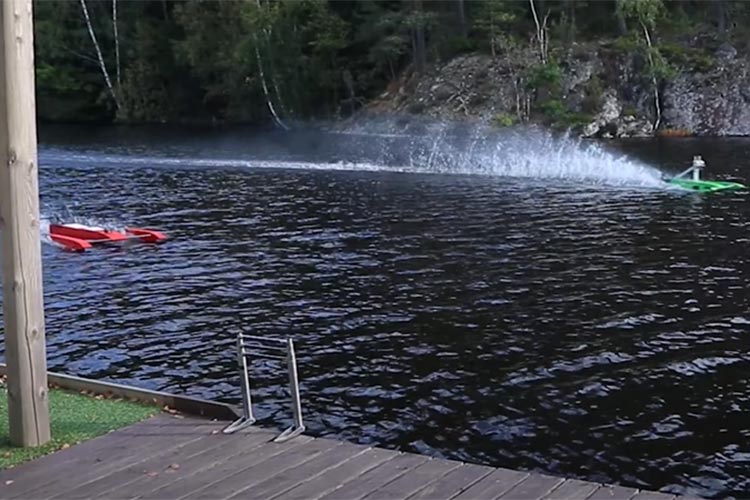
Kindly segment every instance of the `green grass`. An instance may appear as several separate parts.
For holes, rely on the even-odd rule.
[[[142,420],[160,412],[161,408],[122,400],[109,399],[85,395],[53,388],[49,393],[49,401],[52,441],[38,448],[28,448],[12,447],[9,438],[7,388],[0,379],[0,469],[4,469],[53,452]]]

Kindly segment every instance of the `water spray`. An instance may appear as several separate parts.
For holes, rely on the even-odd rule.
[[[206,148],[205,144],[184,146],[177,157],[172,150],[154,150],[150,156],[119,154],[108,151],[94,155],[56,150],[54,160],[57,164],[91,162],[101,164],[141,164],[149,166],[255,168],[419,173],[424,174],[453,174],[510,178],[549,179],[578,184],[641,187],[663,189],[665,184],[661,171],[645,162],[608,149],[604,144],[555,133],[536,126],[522,126],[501,129],[482,124],[408,117],[393,117],[360,121],[340,126],[332,130],[300,129],[285,134],[284,141],[271,144],[261,136],[232,142],[233,148],[222,151],[218,148]]]

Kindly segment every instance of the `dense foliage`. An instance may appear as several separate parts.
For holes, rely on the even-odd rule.
[[[666,72],[658,42],[671,34],[670,49],[681,36],[701,32],[738,43],[745,39],[750,3],[728,0],[699,1],[627,0],[216,0],[141,1],[119,0],[36,0],[35,4],[38,102],[40,117],[49,120],[82,120],[140,122],[265,121],[274,118],[279,125],[292,118],[346,116],[385,89],[405,71],[422,72],[432,63],[469,51],[485,51],[499,57],[515,46],[531,46],[540,52],[540,65],[548,65],[550,47],[568,47],[577,42],[619,37],[641,45],[648,54],[654,82]]]

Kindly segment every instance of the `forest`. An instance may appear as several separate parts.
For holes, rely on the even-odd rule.
[[[63,122],[132,123],[274,123],[283,127],[290,121],[311,118],[336,118],[351,115],[407,73],[414,76],[429,70],[434,64],[468,52],[483,52],[499,58],[512,47],[525,45],[539,48],[540,64],[547,64],[551,48],[562,49],[593,40],[636,40],[649,59],[654,78],[661,77],[663,54],[688,38],[703,35],[714,41],[731,42],[741,56],[747,53],[750,25],[750,2],[726,0],[700,1],[628,0],[180,0],[131,1],[125,0],[34,0],[38,111],[41,120]]]

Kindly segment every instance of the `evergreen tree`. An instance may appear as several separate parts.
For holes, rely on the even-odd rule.
[[[380,92],[408,70],[422,72],[432,63],[447,59],[459,52],[480,49],[500,57],[519,47],[535,49],[544,65],[550,51],[586,41],[635,36],[649,60],[647,77],[654,82],[655,94],[670,70],[661,52],[663,33],[672,33],[672,45],[683,43],[681,35],[701,33],[719,43],[728,41],[744,51],[750,50],[747,33],[748,3],[731,0],[679,2],[655,0],[331,0],[164,0],[145,2],[134,0],[35,0],[38,110],[41,119],[141,122],[186,121],[273,121],[282,126],[290,119],[348,113]],[[658,96],[654,96],[658,115]]]

